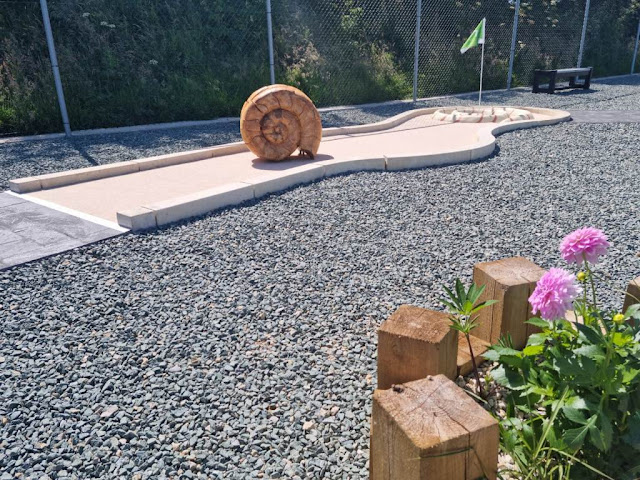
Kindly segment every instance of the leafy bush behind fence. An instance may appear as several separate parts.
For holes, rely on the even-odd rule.
[[[252,91],[270,81],[265,0],[171,0],[163,3],[150,0],[49,0],[49,10],[72,129],[78,129],[209,118],[238,115],[243,102]],[[295,85],[306,91],[319,106],[339,105],[410,98],[412,94],[415,32],[417,12],[415,0],[272,0],[274,49],[276,81]],[[477,90],[480,52],[476,48],[461,56],[458,49],[483,16],[487,18],[485,89],[506,87],[514,8],[507,0],[468,1],[431,0],[422,2],[418,79],[418,96],[429,96]],[[38,133],[62,130],[38,1],[5,1],[0,1],[0,133]],[[514,85],[529,85],[534,68],[576,66],[584,11],[584,0],[532,0],[521,3],[514,69]],[[596,75],[629,73],[640,6],[637,0],[592,0],[584,62],[595,66]]]

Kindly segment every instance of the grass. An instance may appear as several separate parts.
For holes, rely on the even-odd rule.
[[[49,0],[49,10],[72,130],[79,129],[237,116],[247,95],[269,81],[267,38],[263,0],[156,2],[149,0],[93,0],[86,2]],[[353,104],[412,97],[414,9],[391,0],[342,0],[328,3],[307,1],[277,0],[273,13],[276,80],[300,87],[320,106]],[[0,31],[7,32],[0,40],[0,135],[60,132],[61,123],[38,1],[4,3],[0,13]],[[501,0],[493,0],[468,6],[438,0],[428,7],[438,13],[425,17],[419,72],[419,96],[430,96],[476,90],[480,52],[459,53],[460,32],[471,29],[483,15],[488,17],[494,33],[488,40],[485,67],[485,89],[505,88],[513,8]],[[526,42],[518,46],[515,65],[514,85],[527,85],[532,69],[541,66],[567,66],[574,61],[581,17],[579,1],[571,0],[574,4],[560,10],[552,3],[539,10],[522,6],[521,30]],[[592,17],[593,33],[584,63],[594,64],[598,75],[628,72],[635,33],[633,22],[637,7],[626,8],[623,0],[613,0],[614,8],[595,7]]]

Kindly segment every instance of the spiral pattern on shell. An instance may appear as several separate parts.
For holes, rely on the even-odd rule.
[[[240,123],[242,138],[252,152],[257,156],[268,160],[279,161],[287,158],[299,147],[301,154],[314,158],[318,150],[322,135],[322,128],[319,114],[314,104],[305,94],[295,87],[277,84],[263,87],[255,91],[247,100],[242,109]]]

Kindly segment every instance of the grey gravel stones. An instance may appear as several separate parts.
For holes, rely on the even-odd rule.
[[[0,145],[0,190],[6,189],[10,179],[122,161],[191,149],[203,148],[223,143],[240,141],[239,122],[227,122],[205,126],[105,135],[78,136],[71,139],[41,140]],[[483,97],[485,104],[499,104],[585,110],[640,110],[640,75],[604,80],[594,80],[591,91],[575,90],[560,92],[553,95],[531,93],[530,88],[519,88],[508,91],[484,92]],[[321,112],[323,127],[372,123],[413,108],[469,104],[474,106],[477,102],[477,94],[464,94],[414,103],[408,102],[329,110]]]
[[[619,289],[640,272],[640,170],[638,166],[640,125],[567,124],[509,133],[498,137],[499,151],[486,161],[417,171],[355,174],[328,179],[255,202],[145,234],[118,237],[0,273],[0,454],[0,473],[27,478],[367,478],[370,405],[375,387],[376,327],[402,302],[438,309],[442,283],[450,284],[457,275],[469,281],[474,262],[522,254],[546,268],[562,264],[556,247],[564,234],[585,224],[602,228],[614,243],[600,270]],[[135,157],[154,148],[141,140],[135,149],[111,147]],[[602,290],[607,306],[620,307],[622,294]]]

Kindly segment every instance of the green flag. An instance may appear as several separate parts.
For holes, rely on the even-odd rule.
[[[479,45],[480,44],[484,44],[485,40],[485,28],[486,18],[484,18],[478,25],[475,29],[471,34],[462,47],[460,51],[464,53],[471,48]]]

